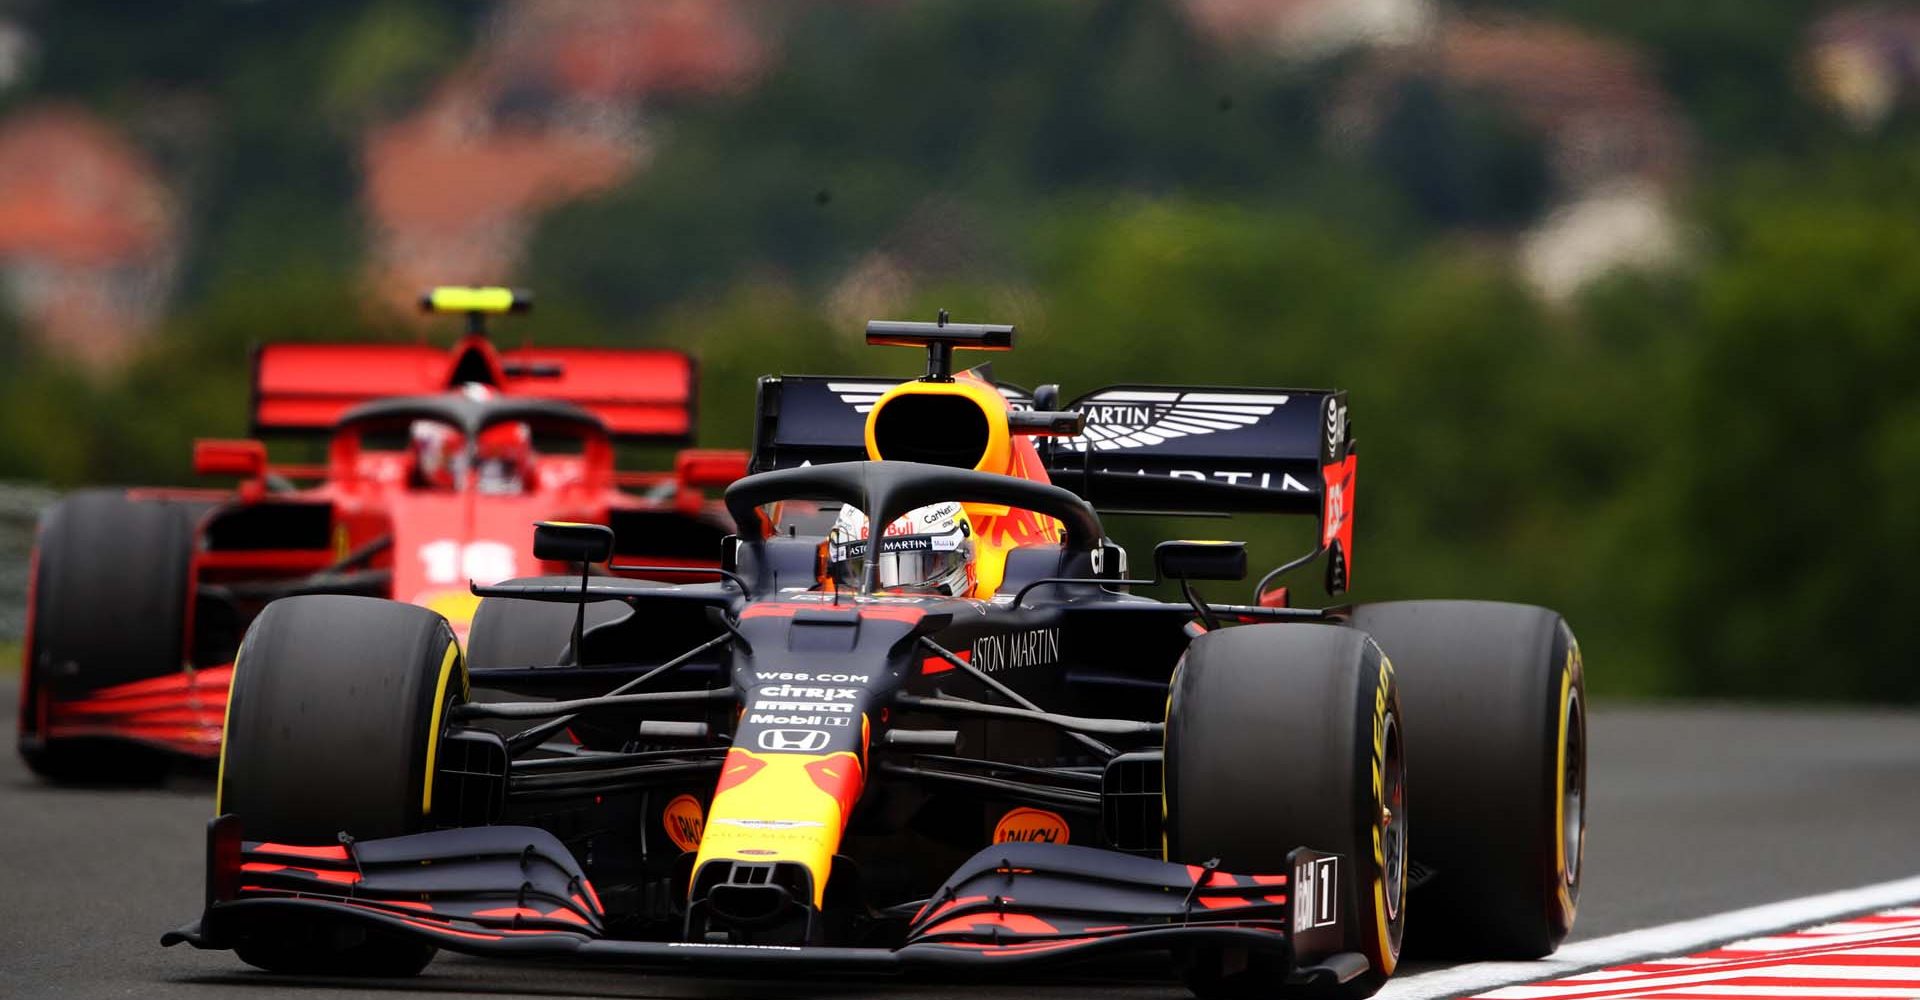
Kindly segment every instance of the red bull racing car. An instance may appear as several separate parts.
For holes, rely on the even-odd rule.
[[[197,442],[197,471],[240,478],[233,490],[151,489],[88,490],[67,497],[42,518],[32,565],[18,747],[34,770],[52,778],[126,780],[155,775],[179,755],[211,759],[217,752],[234,654],[245,628],[270,600],[297,593],[385,596],[432,609],[464,640],[477,601],[468,586],[546,572],[527,546],[527,523],[540,517],[594,520],[620,530],[623,549],[657,563],[712,565],[726,522],[700,488],[721,486],[746,471],[743,453],[684,451],[670,474],[616,471],[615,446],[627,442],[685,442],[691,437],[695,376],[691,358],[670,350],[494,348],[482,324],[488,314],[527,309],[529,297],[509,290],[445,288],[424,297],[426,309],[466,314],[469,330],[449,351],[428,345],[274,344],[256,352],[250,422],[255,434],[328,435],[326,462],[308,466],[269,465],[260,440]],[[513,636],[482,636],[494,656],[516,656]]]
[[[474,626],[518,634],[548,655],[531,666],[463,657],[451,624],[430,608],[342,595],[278,600],[252,624],[236,669],[201,917],[164,940],[225,949],[268,971],[412,974],[442,948],[476,955],[721,970],[1009,970],[1123,952],[1164,951],[1198,996],[1237,997],[1294,989],[1362,997],[1390,976],[1408,940],[1465,957],[1535,957],[1552,951],[1574,922],[1584,835],[1585,716],[1580,651],[1562,618],[1545,608],[1451,600],[1293,608],[1259,585],[1247,604],[1206,601],[1191,584],[1247,577],[1241,543],[1164,541],[1142,575],[1104,530],[1101,509],[1309,514],[1321,522],[1314,551],[1280,570],[1323,559],[1330,591],[1343,592],[1352,563],[1355,456],[1343,392],[1122,385],[1061,405],[1054,386],[1031,393],[952,366],[953,350],[1011,347],[1012,327],[945,323],[870,323],[869,342],[926,347],[929,367],[916,381],[771,376],[761,383],[753,469],[724,494],[731,530],[709,568],[674,586],[585,571],[620,554],[618,532],[592,524],[540,524],[534,549],[568,574],[485,586]],[[1186,600],[1163,603],[1129,591],[1151,581],[1178,581]]]

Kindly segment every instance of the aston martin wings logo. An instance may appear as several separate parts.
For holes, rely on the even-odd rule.
[[[1288,402],[1286,394],[1254,394],[1169,390],[1110,390],[1078,402],[1075,407],[1086,414],[1085,435],[1060,442],[1066,450],[1100,452],[1152,446],[1174,438],[1203,435],[1250,426]]]
[[[862,414],[870,412],[877,401],[886,391],[892,388],[892,384],[877,382],[830,382],[827,387],[857,412]]]
[[[866,381],[840,381],[828,383],[828,388],[858,413],[865,414],[870,412],[881,396],[900,383],[880,380]],[[1031,397],[1023,391],[1007,385],[997,385],[996,389],[1008,400],[1011,409],[1018,411],[1032,409]]]

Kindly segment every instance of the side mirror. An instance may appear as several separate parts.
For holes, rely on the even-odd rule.
[[[1084,432],[1085,414],[1078,411],[1063,411],[1059,409],[1060,387],[1056,384],[1042,384],[1032,392],[1032,410],[1010,412],[1008,418],[1011,433],[1041,436],[1077,436]]]
[[[194,442],[193,463],[196,474],[206,476],[235,476],[244,479],[256,479],[265,472],[267,461],[266,447],[261,441],[247,439],[237,440],[202,439]]]
[[[612,558],[615,534],[607,525],[571,522],[536,522],[534,536],[534,556],[543,561],[602,563]]]
[[[1245,542],[1239,541],[1213,541],[1175,540],[1158,543],[1154,551],[1154,563],[1157,575],[1162,579],[1239,581],[1247,577],[1248,567]]]
[[[1042,436],[1077,436],[1084,432],[1086,415],[1080,411],[1044,411],[1036,409],[1029,411],[1015,411],[1007,414],[1010,433]]]
[[[675,462],[675,478],[681,486],[691,488],[723,488],[748,474],[748,455],[745,451],[709,449],[687,449],[678,453]]]

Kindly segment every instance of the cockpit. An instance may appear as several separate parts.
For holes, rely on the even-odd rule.
[[[518,496],[585,483],[596,466],[611,467],[611,446],[603,424],[593,414],[573,405],[554,401],[497,396],[479,387],[468,387],[457,394],[382,400],[360,406],[343,416],[335,437],[332,456],[336,470],[350,472],[350,478],[395,484],[419,492]]]

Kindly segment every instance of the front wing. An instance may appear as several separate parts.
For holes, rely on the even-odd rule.
[[[1203,866],[1173,864],[1090,848],[1040,843],[1007,843],[984,849],[960,867],[910,921],[903,943],[893,948],[616,940],[604,936],[605,912],[579,865],[554,836],[538,828],[505,826],[447,830],[395,838],[318,846],[243,841],[235,817],[214,819],[209,828],[207,906],[199,922],[165,935],[162,943],[226,949],[264,934],[295,933],[320,925],[349,925],[414,937],[453,951],[484,956],[519,956],[650,967],[723,967],[729,971],[909,972],[918,969],[1019,967],[1066,962],[1122,951],[1233,947],[1276,956],[1292,965],[1296,981],[1346,981],[1368,968],[1363,956],[1337,951],[1344,936],[1338,917],[1317,893],[1291,891],[1306,879],[1338,878],[1342,859],[1302,848],[1289,854],[1288,875],[1234,875]]]
[[[114,740],[208,761],[218,757],[232,666],[194,669],[109,686],[62,698],[43,688],[33,691],[22,713],[22,740],[36,746],[48,740]]]

